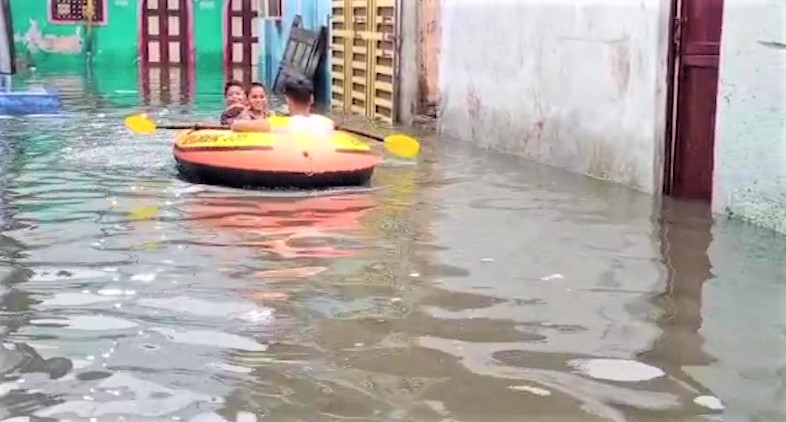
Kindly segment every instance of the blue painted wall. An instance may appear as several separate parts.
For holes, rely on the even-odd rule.
[[[331,12],[331,0],[285,0],[284,11],[284,18],[280,20],[262,19],[260,25],[260,43],[262,43],[261,54],[259,65],[260,78],[268,86],[272,86],[276,76],[279,64],[283,56],[285,46],[294,17],[299,14],[302,18],[303,26],[307,29],[316,30],[321,26],[328,26],[328,17]],[[330,102],[330,70],[329,55],[323,65],[318,71],[315,88],[318,94],[317,102],[322,104]]]

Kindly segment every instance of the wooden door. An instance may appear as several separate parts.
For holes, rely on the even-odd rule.
[[[396,0],[332,0],[332,19],[330,40],[332,61],[331,77],[332,81],[332,106],[340,111],[362,115],[369,118],[390,122],[396,120],[397,106],[398,51],[399,51]]]
[[[672,117],[670,140],[666,154],[666,174],[664,180],[664,193],[680,198],[699,199],[705,201],[711,201],[714,160],[714,141],[719,59],[723,6],[723,0],[681,0],[675,13],[673,56],[674,66]]]
[[[143,66],[188,66],[191,60],[190,7],[189,0],[143,0],[141,17],[142,37],[141,59]]]
[[[231,79],[239,80],[246,84],[250,83],[257,72],[259,57],[258,16],[259,18],[258,0],[226,0],[224,63],[227,73]]]
[[[141,9],[140,18],[140,86],[145,104],[164,105],[174,102],[184,103],[190,101],[194,83],[191,20],[191,7],[190,0],[142,0],[140,4]]]

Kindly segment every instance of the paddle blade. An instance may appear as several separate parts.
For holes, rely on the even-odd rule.
[[[149,205],[147,206],[141,206],[136,208],[129,212],[129,219],[133,221],[153,219],[157,215],[158,211],[158,207],[153,205]]]
[[[152,133],[156,131],[156,124],[145,115],[143,114],[138,114],[127,117],[124,122],[126,126],[132,131],[139,134],[145,134]]]
[[[409,136],[401,134],[387,136],[384,140],[384,145],[388,152],[392,153],[394,155],[404,158],[414,158],[419,154],[420,146],[419,142],[413,138]]]

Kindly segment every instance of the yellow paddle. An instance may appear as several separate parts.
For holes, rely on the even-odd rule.
[[[372,139],[383,142],[386,150],[396,156],[403,158],[415,158],[419,153],[420,149],[420,145],[418,141],[412,137],[402,134],[395,134],[383,137],[343,127],[341,130]],[[142,134],[147,134],[152,133],[159,129],[187,130],[211,129],[228,130],[230,127],[219,125],[184,124],[168,125],[159,125],[148,117],[146,114],[137,114],[126,117],[124,121],[126,127],[135,133]],[[272,126],[280,126],[286,124],[287,117],[274,115],[269,118],[269,121]]]

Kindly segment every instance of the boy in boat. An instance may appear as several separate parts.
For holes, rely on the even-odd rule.
[[[226,104],[226,108],[222,113],[220,119],[220,125],[229,125],[246,111],[246,94],[241,83],[235,80],[229,80],[224,87],[224,96]]]
[[[285,83],[285,98],[290,117],[286,126],[282,128],[275,128],[276,132],[306,131],[318,134],[329,135],[334,129],[334,122],[327,117],[310,113],[314,101],[312,84],[306,80],[298,78],[290,80]],[[231,130],[241,132],[269,132],[274,131],[267,119],[260,120],[238,120],[232,123]]]

